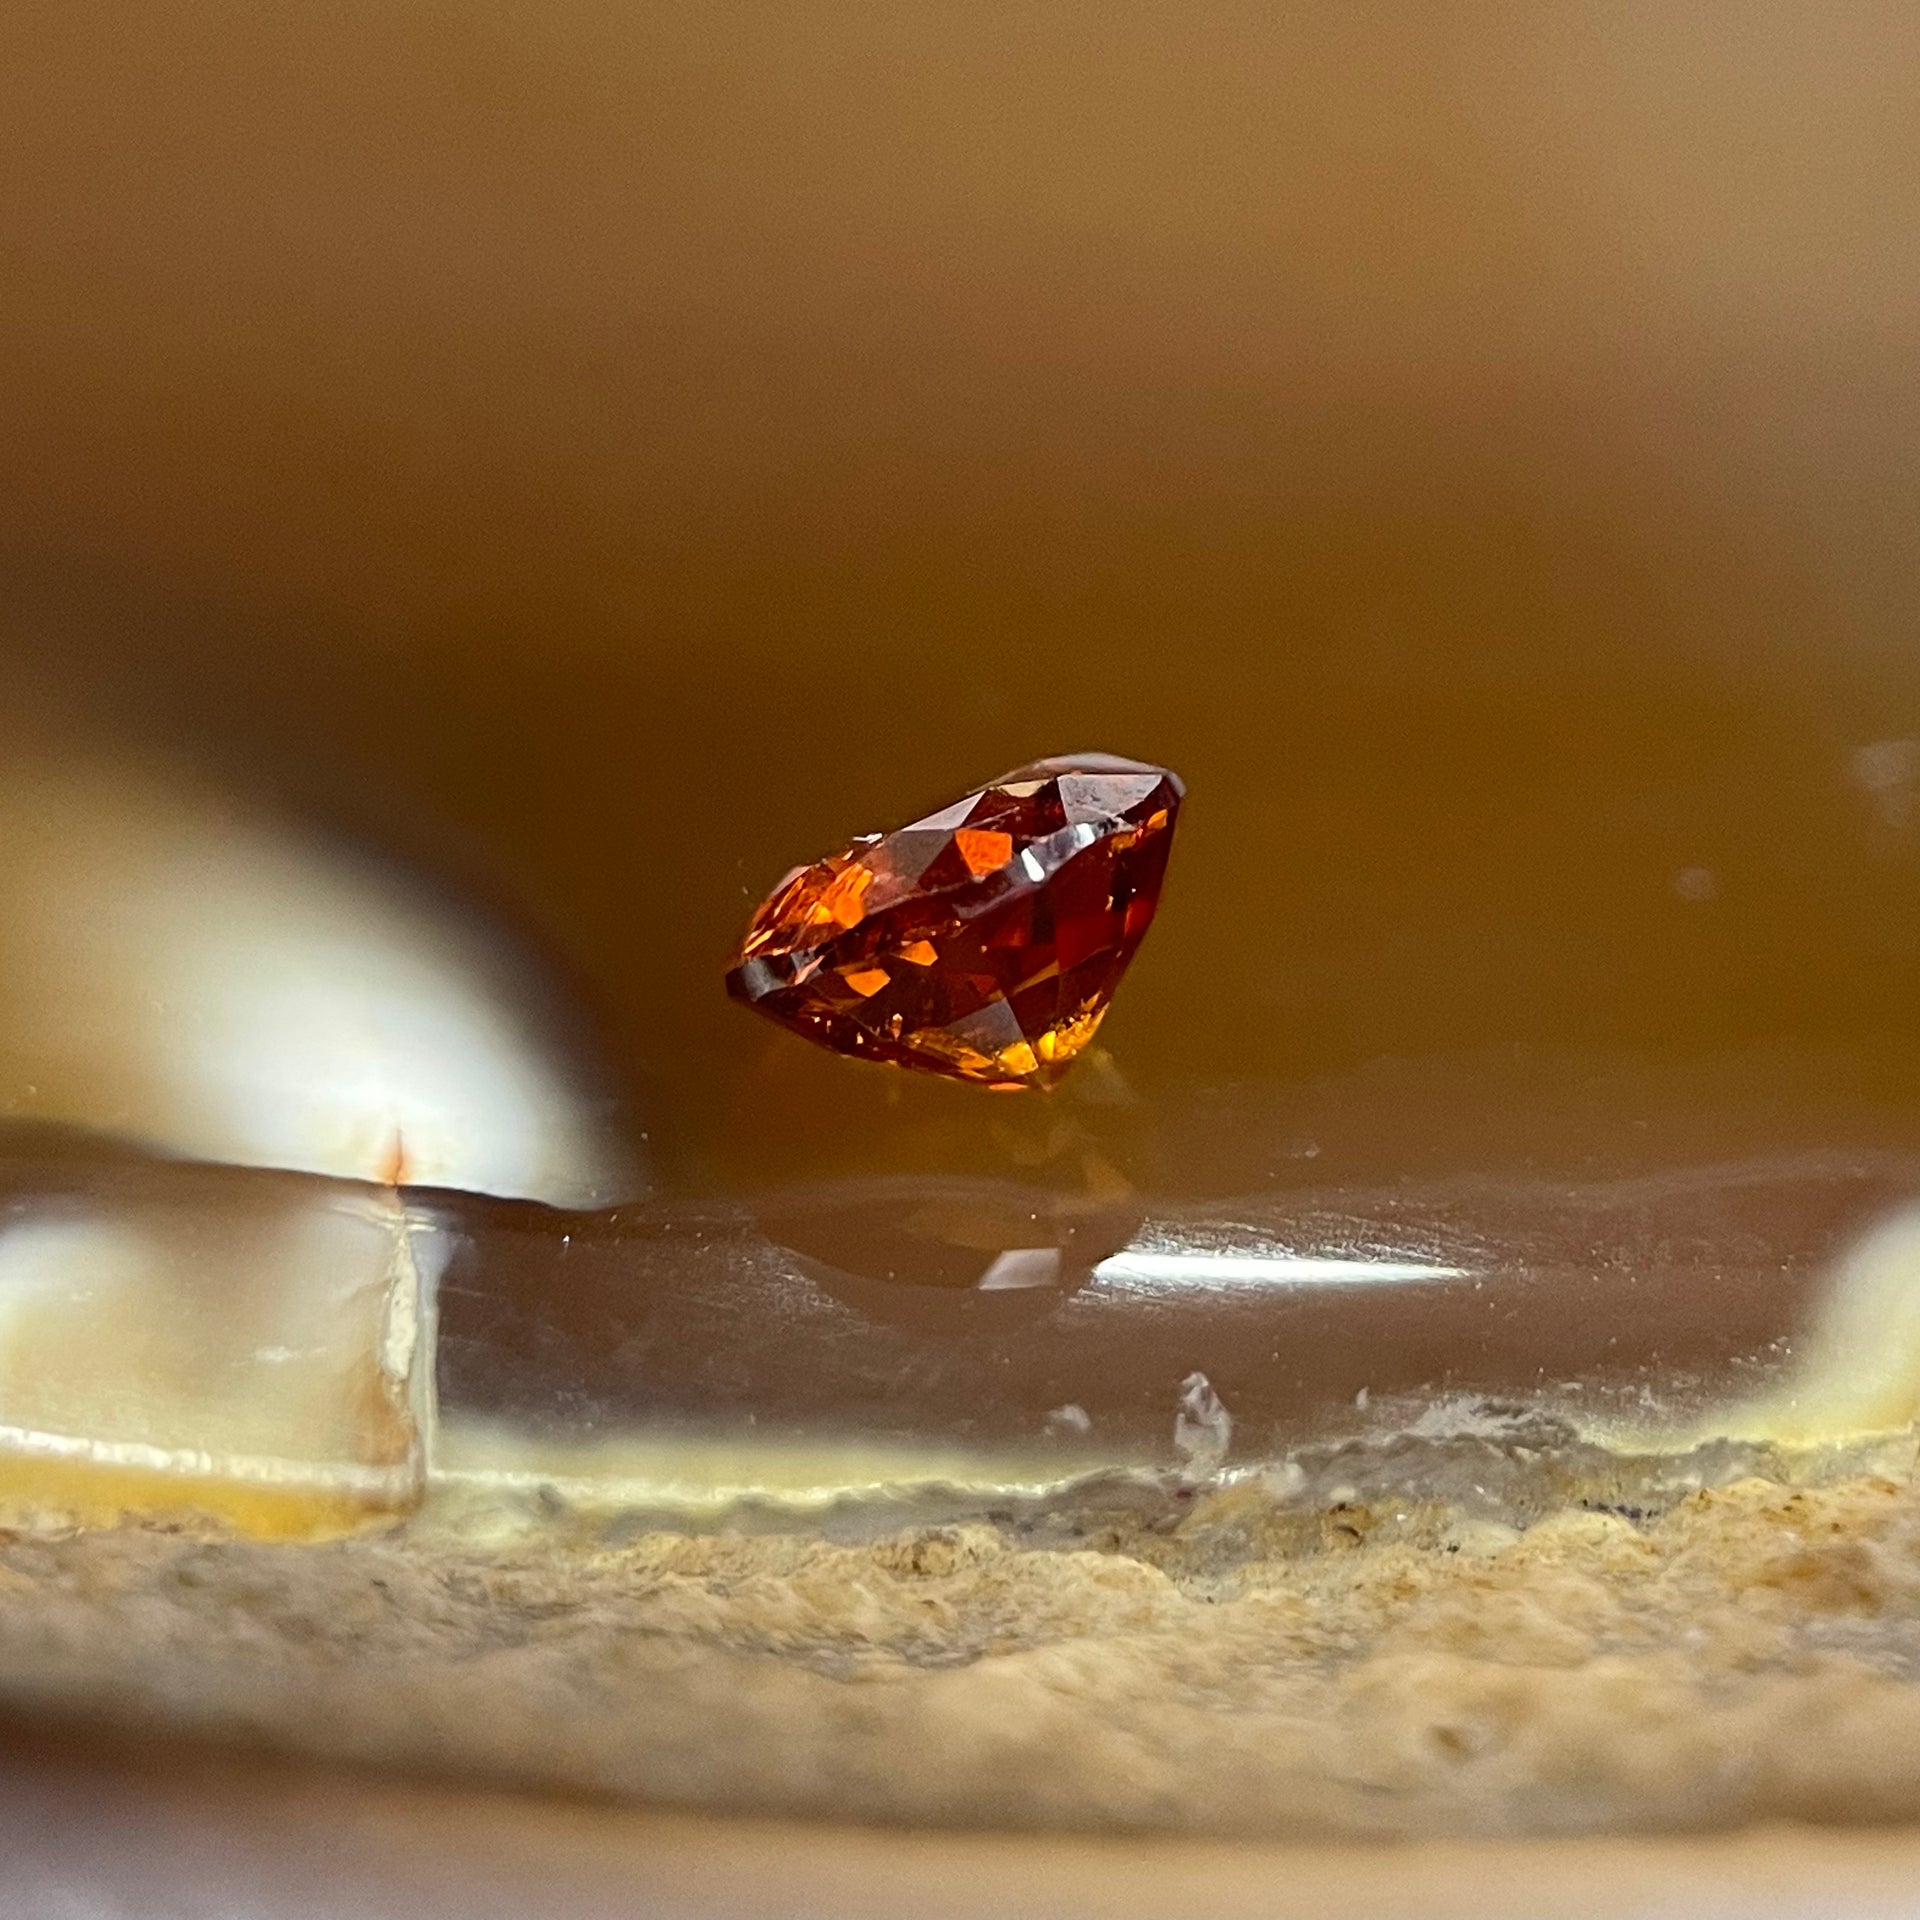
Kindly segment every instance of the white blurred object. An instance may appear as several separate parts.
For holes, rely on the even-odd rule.
[[[1920,1417],[1920,1205],[1901,1209],[1877,1222],[1839,1256],[1805,1334],[1795,1341],[1792,1368],[1781,1388],[1712,1419],[1712,1434],[1808,1445],[1902,1431]]]
[[[0,770],[0,1116],[81,1125],[177,1156],[365,1179],[443,1186],[580,1207],[631,1197],[645,1183],[605,1112],[553,1039],[552,1001],[498,938],[445,906],[427,887],[181,777],[104,757],[58,765],[17,758]]]

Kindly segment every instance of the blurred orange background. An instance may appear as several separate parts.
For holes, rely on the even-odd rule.
[[[1139,1087],[1295,1086],[1397,1057],[1523,1049],[1684,1065],[1707,1056],[1823,1059],[1855,1097],[1908,1114],[1920,1099],[1920,541],[1920,11],[1896,4],[1079,7],[600,4],[260,8],[224,0],[15,0],[0,13],[0,643],[27,711],[121,723],[451,873],[554,955],[635,1091],[695,1161],[724,1127],[729,1085],[771,1040],[723,1002],[718,968],[749,906],[785,867],[1043,752],[1099,747],[1177,766],[1194,794],[1160,925],[1105,1036]]]

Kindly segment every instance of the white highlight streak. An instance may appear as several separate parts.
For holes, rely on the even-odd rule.
[[[1113,1284],[1148,1286],[1212,1285],[1278,1287],[1321,1285],[1360,1285],[1465,1278],[1469,1270],[1460,1267],[1409,1261],[1284,1254],[1163,1253],[1128,1250],[1105,1259],[1094,1269],[1095,1279]]]

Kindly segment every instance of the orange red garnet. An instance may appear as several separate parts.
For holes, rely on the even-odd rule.
[[[1034,762],[895,832],[867,836],[787,877],[755,914],[726,978],[731,994],[763,1015],[838,1052],[1001,1088],[1051,1085],[1090,1041],[1156,909],[1184,786],[1171,771],[1111,756],[1077,755]]]

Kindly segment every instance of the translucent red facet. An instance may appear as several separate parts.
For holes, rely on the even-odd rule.
[[[1168,770],[1102,754],[1037,761],[896,832],[867,836],[787,877],[755,914],[727,976],[732,995],[791,1030],[841,1053],[998,1087],[1049,1086],[1090,1041],[1155,911],[1184,788]]]

